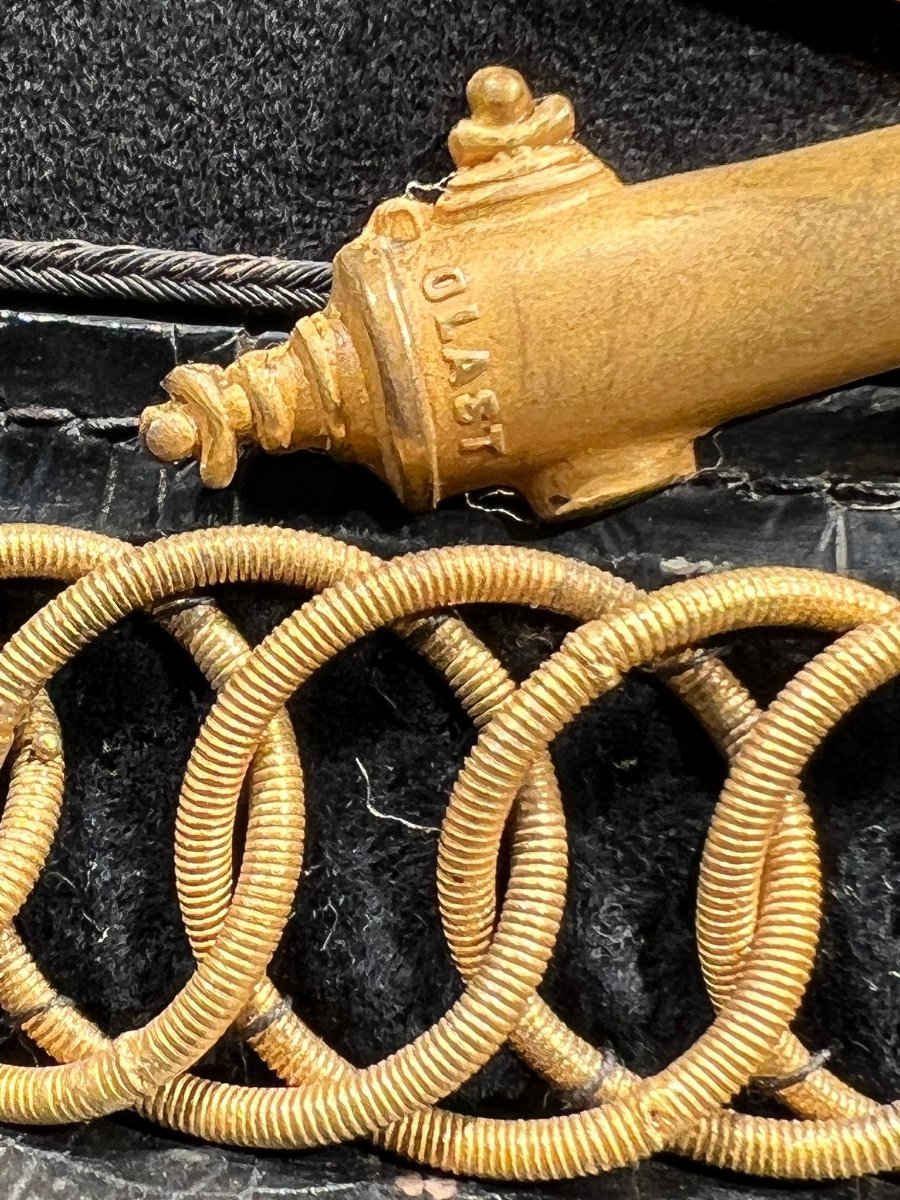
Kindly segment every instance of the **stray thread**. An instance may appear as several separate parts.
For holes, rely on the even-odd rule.
[[[292,1013],[292,1003],[288,997],[282,997],[277,1004],[264,1013],[241,1026],[241,1033],[244,1038],[250,1039],[263,1033],[275,1022]]]
[[[830,1060],[832,1051],[826,1048],[810,1055],[806,1064],[795,1071],[781,1076],[760,1076],[753,1080],[751,1086],[753,1090],[769,1094],[779,1092],[804,1081],[814,1072],[819,1069]]]
[[[45,1015],[52,1010],[63,1008],[76,1008],[75,1003],[71,998],[61,995],[57,995],[42,1005],[38,1005],[20,1012],[10,1014],[10,1020],[16,1026],[21,1028],[29,1022]]]
[[[561,1090],[560,1095],[564,1110],[574,1112],[592,1108],[597,1105],[596,1094],[607,1080],[615,1069],[622,1065],[611,1049],[603,1049],[601,1063],[595,1075],[581,1087]]]
[[[163,617],[180,613],[187,610],[205,605],[211,605],[215,602],[211,597],[203,595],[194,595],[175,598],[155,605],[152,610],[152,616],[157,617]]]
[[[365,802],[367,810],[376,818],[397,822],[411,830],[427,833],[440,833],[439,827],[423,825],[409,820],[403,817],[384,812],[376,808],[372,802],[372,790],[370,778],[367,769],[357,756],[355,760],[358,768],[364,780],[366,788],[366,798]]]

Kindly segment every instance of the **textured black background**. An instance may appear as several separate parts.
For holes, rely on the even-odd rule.
[[[0,146],[4,162],[0,223],[5,236],[75,236],[221,251],[237,249],[329,257],[359,226],[376,200],[401,191],[410,179],[436,180],[451,166],[443,144],[449,125],[461,115],[462,86],[469,73],[489,60],[508,62],[525,71],[537,90],[563,89],[576,100],[585,139],[630,180],[797,145],[897,120],[898,33],[895,0],[805,4],[790,0],[713,5],[664,0],[473,0],[469,3],[405,0],[370,5],[363,0],[195,0],[100,0],[51,4],[6,0],[0,56]]]
[[[326,255],[356,230],[371,204],[415,179],[437,180],[449,167],[442,143],[470,69],[497,58],[521,66],[539,89],[561,88],[576,98],[585,139],[630,179],[789,147],[898,120],[900,4],[707,6],[621,0],[582,8],[559,4],[199,4],[176,6],[119,1],[98,5],[6,5],[0,77],[1,233]],[[414,519],[371,477],[312,456],[247,460],[229,493],[202,493],[194,469],[160,469],[141,455],[132,420],[175,360],[232,357],[241,342],[233,327],[191,328],[205,314],[163,313],[142,324],[50,315],[53,303],[9,297],[9,307],[45,314],[0,319],[0,517],[80,524],[142,541],[163,532],[236,521],[280,522],[346,536],[380,553],[462,541],[512,541],[558,548],[651,585],[726,564],[789,562],[841,570],[897,589],[899,380],[887,378],[730,428],[703,447],[705,468],[693,482],[578,527],[538,528],[513,497],[470,497]],[[390,818],[434,826],[471,734],[440,682],[386,635],[350,651],[304,690],[294,708],[309,778],[312,832],[298,911],[273,973],[312,1024],[361,1064],[397,1047],[442,1011],[458,989],[438,933],[431,879],[436,835]],[[112,1031],[132,1027],[160,1008],[191,967],[172,898],[171,831],[178,780],[209,694],[161,634],[135,618],[80,656],[55,684],[70,766],[69,796],[55,856],[22,920],[30,944],[55,983]],[[723,768],[681,709],[652,681],[637,677],[560,739],[557,757],[571,820],[573,869],[568,919],[545,993],[586,1037],[610,1043],[637,1070],[652,1070],[688,1044],[708,1019],[690,932],[697,856]],[[831,740],[809,780],[830,887],[820,969],[801,1022],[811,1044],[832,1046],[839,1069],[884,1099],[900,1093],[897,879],[900,875],[898,688],[887,688]],[[0,1146],[0,1178],[16,1196],[170,1196],[301,1195],[357,1182],[372,1195],[395,1196],[399,1165],[354,1148],[300,1156],[253,1156],[198,1149],[122,1116],[80,1131],[10,1132]],[[734,1196],[773,1188],[666,1162],[592,1182],[538,1190],[543,1194]],[[804,635],[760,634],[727,642],[728,659],[764,700],[818,644]],[[465,1090],[458,1105],[511,1116],[552,1111],[556,1100],[505,1054]],[[524,673],[555,644],[564,626],[534,614],[476,612],[472,620],[509,664]],[[292,604],[283,594],[226,591],[222,601],[256,638]],[[2,621],[11,630],[47,592],[29,585],[5,585]],[[265,1078],[233,1045],[208,1068],[231,1078]],[[864,1186],[866,1196],[897,1190],[884,1179]],[[829,1196],[857,1195],[856,1185],[824,1186]],[[463,1183],[463,1196],[497,1191]],[[27,1054],[11,1032],[7,1054]]]

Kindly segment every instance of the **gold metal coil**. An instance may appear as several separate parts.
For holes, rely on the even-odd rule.
[[[559,1087],[568,1090],[585,1089],[603,1073],[603,1086],[594,1100],[608,1099],[635,1083],[636,1078],[620,1067],[604,1071],[603,1055],[566,1028],[535,994],[510,1041],[519,1053]],[[457,687],[462,702],[482,725],[513,689],[506,675],[491,683],[501,672],[485,650],[473,646],[472,634],[457,622],[444,621],[423,648]],[[712,660],[673,675],[672,684],[724,748],[733,750],[756,716],[755,705],[722,664]],[[277,1021],[252,1040],[269,1065],[291,1084],[352,1069],[292,1013],[282,1011]],[[551,575],[546,592],[534,591],[524,571],[519,591],[506,595],[506,601],[551,608],[577,619],[590,619],[608,600],[611,587],[619,605],[638,592],[583,564],[567,562],[565,592]],[[429,1166],[454,1169],[444,1149],[461,1120],[437,1109],[396,1124],[375,1135],[380,1143],[411,1158],[428,1154]],[[771,890],[788,894],[798,886],[790,867],[791,853],[803,854],[808,870],[799,886],[808,890],[810,903],[818,899],[818,881],[810,821],[799,798],[784,823],[783,837],[773,842]],[[197,863],[211,882],[229,879],[231,867],[230,841],[212,837],[209,824],[194,824],[178,842],[193,847]],[[485,942],[494,923],[495,867],[476,877],[466,866],[471,839],[479,840],[479,830],[467,828],[465,842],[459,850],[459,874],[448,873],[461,882],[460,912],[481,891],[487,918]],[[851,584],[852,599],[836,629],[887,610],[895,602],[875,589]],[[761,1133],[766,1122],[722,1113],[707,1122],[704,1138],[695,1138],[691,1150],[696,1157],[717,1156],[722,1122],[751,1120]],[[528,805],[542,805],[555,815],[561,835],[564,829],[558,791],[552,787],[538,787],[534,774],[519,796],[519,812]],[[808,1056],[798,1044],[766,1067],[782,1075],[806,1062]],[[469,1118],[475,1130],[474,1153],[480,1157],[500,1123]],[[224,1084],[207,1087],[204,1094],[221,1109],[233,1109],[236,1095]],[[448,935],[457,960],[467,974],[474,970],[478,961],[460,951],[453,921],[447,921]],[[188,931],[202,924],[202,915],[187,896],[181,898]],[[279,1011],[279,998],[273,990],[257,1009],[257,1016]],[[243,1135],[256,1141],[269,1135],[248,1128]],[[483,697],[486,684],[494,699],[489,709]],[[471,1160],[463,1169],[469,1174],[479,1170]],[[224,862],[216,863],[218,848],[224,847]],[[204,1127],[208,1137],[220,1123]],[[423,1144],[437,1148],[423,1152]],[[445,855],[453,859],[453,847]]]
[[[809,976],[818,932],[819,877],[814,835],[798,782],[803,763],[844,711],[900,668],[900,621],[896,600],[874,589],[814,572],[771,568],[688,581],[647,597],[619,579],[554,555],[503,547],[467,547],[412,555],[386,564],[331,540],[282,530],[234,529],[170,538],[139,551],[80,531],[0,526],[0,574],[82,578],[28,622],[0,654],[0,732],[16,751],[0,836],[0,1000],[65,1067],[0,1069],[0,1116],[17,1121],[75,1119],[129,1105],[185,1131],[241,1145],[301,1146],[368,1133],[381,1144],[434,1167],[501,1178],[550,1179],[594,1172],[667,1148],[736,1169],[808,1179],[900,1166],[900,1118],[818,1068],[787,1028]],[[442,917],[455,959],[469,985],[462,999],[436,1026],[379,1065],[358,1071],[323,1043],[284,1005],[263,972],[283,926],[303,847],[302,774],[283,703],[299,683],[352,640],[392,623],[444,673],[482,733],[454,789],[441,833],[438,880]],[[61,740],[54,713],[39,688],[79,647],[126,612],[213,582],[268,579],[326,591],[290,617],[253,652],[211,605],[177,606],[162,618],[222,692],[196,742],[180,797],[176,847],[179,899],[200,966],[188,987],[149,1026],[111,1041],[71,1006],[62,1006],[9,924],[37,877],[53,836],[62,792]],[[546,747],[566,722],[634,666],[673,662],[669,681],[732,760],[704,853],[698,902],[698,945],[717,1020],[689,1051],[652,1079],[642,1080],[602,1056],[560,1022],[535,994],[559,925],[566,875],[565,825]],[[715,634],[766,622],[850,632],[803,671],[762,718],[736,680],[716,659],[692,659],[687,648]],[[560,1118],[514,1122],[465,1117],[432,1106],[472,1074],[506,1039],[555,1085],[591,1094],[594,1107]],[[456,618],[410,618],[447,605],[494,601],[533,604],[588,622],[518,689],[474,635]],[[241,1088],[182,1074],[235,1018],[288,1088]],[[719,1109],[754,1073],[803,1076],[780,1094],[806,1121],[771,1121]],[[252,773],[247,852],[233,893],[232,839],[238,794],[248,763]],[[495,894],[500,836],[517,797],[509,884],[498,923]]]
[[[251,568],[247,567],[246,553],[250,536],[246,535],[238,538],[230,537],[230,544],[236,554],[239,565],[235,570],[253,573]],[[120,605],[121,610],[124,611],[124,607],[125,601],[121,599],[122,592],[122,588],[118,586],[118,572],[107,572],[108,577],[99,585],[96,595],[101,593],[105,596],[109,595],[114,587],[119,593],[119,597],[115,602]],[[158,564],[153,564],[147,573],[153,582],[149,585],[156,588],[156,594],[160,594],[170,586],[170,576],[167,576],[169,583],[162,583],[160,571],[158,571]],[[292,554],[292,565],[295,576],[302,576],[302,570],[298,565],[299,560],[298,551],[298,541],[304,541],[301,535],[294,535],[293,544],[288,547]],[[228,571],[222,567],[222,560],[216,558],[216,553],[222,551],[222,544],[214,539],[212,542],[212,557],[217,564],[214,569],[218,572],[216,578],[224,578],[228,577]],[[192,541],[194,545],[199,545],[204,547],[204,552],[209,550],[211,544],[208,535],[204,535],[191,539],[181,539],[180,551],[184,552],[186,547],[190,545]],[[315,549],[318,552],[316,557],[319,564],[322,557],[322,539],[313,539],[306,537],[304,544],[308,553]],[[64,595],[60,600],[60,607],[65,607],[68,615],[77,611],[77,604],[73,603],[71,595]],[[160,1097],[160,1103],[177,1104],[179,1099],[169,1090],[164,1097]],[[189,1087],[192,1095],[197,1092],[198,1081],[186,1081],[184,1083],[184,1090],[187,1091]],[[137,595],[133,588],[141,584],[134,584],[132,579],[132,590],[127,595],[132,605],[138,602]],[[124,574],[132,576],[137,573],[133,571],[133,563],[129,562],[126,566]],[[265,536],[269,543],[265,550],[271,550],[272,535],[266,534],[260,534],[260,540]],[[230,647],[231,652],[230,657],[233,659],[240,655],[240,649],[235,647]],[[182,587],[188,582],[183,570],[178,577]],[[179,622],[184,625],[186,617],[186,612],[179,617],[173,618],[174,622]],[[22,642],[28,644],[28,638],[31,630],[26,629],[23,633]],[[61,653],[72,653],[72,645],[70,641]],[[267,554],[261,558],[256,558],[257,562],[271,562]],[[59,659],[60,651],[59,647],[54,647],[52,653]],[[34,658],[28,654],[28,661],[34,671]],[[333,543],[331,549],[339,552],[343,552],[343,547],[334,547]],[[311,582],[307,571],[307,577],[302,577],[302,582],[307,583]],[[103,619],[108,621],[110,618],[110,613],[105,613]],[[609,581],[613,587],[617,587],[617,581]],[[66,1015],[62,1014],[59,1020],[66,1020]],[[198,581],[191,578],[192,583],[209,581]],[[70,625],[70,633],[74,626],[73,621]],[[206,623],[206,629],[209,633],[209,623]],[[146,595],[142,595],[142,599],[146,602]],[[209,649],[209,637],[207,637],[208,645],[205,649]],[[176,565],[174,569],[176,571],[181,570]],[[111,585],[108,578],[112,578],[113,582]],[[224,658],[228,659],[229,655],[225,653]],[[229,847],[229,866],[230,864],[230,845]],[[220,652],[218,659],[223,658]],[[257,803],[259,803],[259,797],[256,797]],[[206,947],[206,952],[209,952],[209,947]],[[283,771],[276,773],[283,775]],[[558,570],[559,563],[555,564]],[[88,582],[92,582],[96,583],[95,579]],[[283,542],[287,538],[281,538]],[[16,638],[13,638],[13,642],[16,642]],[[290,779],[288,779],[288,786],[290,783]],[[224,535],[227,539],[229,535]],[[319,565],[321,571],[323,567]],[[188,622],[192,618],[187,618]],[[318,581],[312,580],[313,583]],[[203,658],[202,654],[199,658]]]
[[[302,811],[277,811],[263,803],[250,805],[246,861],[249,869],[238,882],[233,905],[221,934],[192,978],[166,1010],[141,1030],[128,1032],[113,1040],[94,1041],[87,1056],[64,1054],[61,1066],[41,1068],[4,1065],[0,1068],[0,1117],[19,1123],[55,1123],[83,1119],[138,1104],[159,1085],[193,1064],[233,1022],[274,949],[289,911],[300,866],[297,832],[302,838]],[[108,541],[52,528],[24,526],[3,529],[3,551],[8,555],[7,575],[41,574],[62,578],[101,565],[80,582],[99,576],[100,586],[79,608],[80,595],[69,605],[70,587],[41,612],[58,611],[52,647],[60,665],[93,636],[135,607],[145,607],[192,586],[183,569],[165,579],[153,568],[142,578],[139,567],[127,568],[139,553]],[[7,678],[15,689],[18,669],[35,669],[27,632],[34,618],[8,643]],[[30,695],[23,703],[8,706],[6,731],[15,731],[35,696]],[[40,1007],[17,1002],[16,1010],[28,1012]],[[125,581],[118,587],[120,570]]]

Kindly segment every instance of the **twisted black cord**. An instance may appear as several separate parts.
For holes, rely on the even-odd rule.
[[[105,299],[309,312],[324,305],[331,282],[331,266],[325,262],[234,254],[220,256],[191,251],[170,251],[129,245],[101,246],[75,240],[32,242],[0,239],[0,289]]]

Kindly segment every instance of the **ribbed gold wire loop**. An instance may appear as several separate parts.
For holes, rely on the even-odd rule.
[[[29,623],[0,656],[0,718],[17,751],[0,834],[0,867],[18,846],[21,883],[0,891],[0,1000],[31,1015],[23,1027],[58,1058],[103,1060],[105,1071],[87,1079],[137,1089],[130,1102],[178,1127],[240,1144],[297,1145],[369,1131],[383,1144],[434,1166],[506,1178],[559,1178],[626,1162],[665,1146],[733,1168],[808,1178],[893,1168],[900,1162],[900,1119],[819,1069],[783,1094],[800,1112],[838,1119],[780,1123],[712,1110],[762,1066],[785,1074],[808,1063],[808,1055],[786,1030],[810,969],[818,922],[818,867],[811,827],[797,779],[804,760],[846,708],[900,669],[900,624],[895,601],[874,589],[810,572],[770,569],[690,581],[645,598],[624,582],[556,556],[494,547],[428,552],[381,567],[366,581],[340,584],[292,616],[252,656],[231,625],[204,605],[165,618],[217,687],[231,677],[197,742],[180,799],[178,835],[179,895],[202,971],[221,949],[241,896],[232,901],[232,831],[240,778],[253,753],[252,808],[293,823],[302,842],[302,777],[289,725],[278,710],[295,685],[355,637],[392,620],[445,674],[478,725],[489,721],[453,793],[441,835],[439,877],[442,914],[454,956],[471,984],[458,1013],[376,1068],[356,1071],[282,1008],[258,958],[241,1020],[250,1028],[271,1014],[252,1042],[290,1083],[329,1078],[330,1084],[247,1090],[183,1075],[155,1091],[151,1076],[170,1079],[178,1053],[191,1062],[183,1035],[163,1070],[136,1034],[110,1042],[75,1010],[53,1006],[54,995],[8,923],[37,876],[52,837],[62,784],[59,730],[40,686],[85,640],[132,607],[151,604],[166,593],[234,578],[274,578],[317,588],[378,563],[342,544],[283,531],[229,530],[175,538],[137,553],[107,539],[41,527],[0,528],[0,575],[11,556],[25,573],[72,577],[75,562],[120,552]],[[875,625],[852,632],[807,668],[761,720],[733,677],[715,660],[680,670],[671,682],[734,761],[705,849],[698,906],[698,936],[705,977],[721,1014],[695,1046],[656,1078],[642,1082],[621,1067],[605,1071],[593,1098],[605,1106],[547,1121],[504,1122],[462,1117],[410,1100],[418,1088],[426,1096],[459,1081],[510,1034],[517,1049],[560,1087],[586,1088],[603,1058],[562,1024],[533,991],[552,948],[565,876],[565,829],[546,747],[561,725],[631,668],[678,652],[696,640],[756,623],[801,624],[837,633],[863,620]],[[583,620],[614,603],[613,614],[580,630],[514,695],[509,678],[465,626],[451,617],[402,622],[409,613],[472,600],[540,604]],[[510,890],[495,938],[495,885],[499,831],[519,793]],[[484,979],[519,1016],[519,1023],[478,1007]],[[14,1105],[26,1100],[29,1120],[46,1094],[17,1074]],[[35,833],[21,819],[23,797],[50,796]],[[515,906],[527,906],[539,900],[538,950]],[[503,979],[504,954],[521,970],[527,981]],[[454,1047],[451,1037],[468,1034],[476,1046]],[[400,1106],[400,1118],[385,1126],[384,1113]],[[741,902],[729,905],[734,877]],[[796,728],[807,734],[798,752]]]
[[[544,1135],[535,1156],[520,1155],[501,1131],[530,1126],[529,1122],[498,1124],[498,1153],[486,1167],[483,1145],[475,1143],[474,1124],[461,1117],[456,1124],[460,1134],[449,1151],[458,1161],[468,1153],[478,1158],[476,1170],[516,1177],[570,1173],[632,1160],[674,1129],[726,1099],[767,1055],[766,1043],[758,1044],[758,1024],[772,1036],[769,1051],[786,1026],[805,984],[817,932],[817,911],[814,905],[794,917],[801,934],[789,969],[783,952],[778,965],[784,972],[783,985],[773,1004],[762,983],[769,969],[764,956],[748,986],[745,973],[710,1033],[666,1073],[606,1108],[544,1124],[541,1132],[554,1135],[568,1122],[576,1135],[551,1162],[546,1146],[560,1139]],[[419,607],[487,600],[507,593],[515,556],[495,549],[476,552],[435,551],[391,564],[363,583],[335,588],[279,627],[229,681],[197,742],[197,763],[205,765],[204,754],[214,757],[226,805],[234,805],[240,784],[240,763],[256,735],[252,723],[263,723],[270,708],[282,701],[316,664],[351,637]],[[816,625],[823,602],[822,578],[801,572],[767,578],[772,594],[732,596],[743,608],[734,619],[737,626],[767,619],[781,620],[780,612],[788,610],[787,619]],[[321,1125],[310,1126],[290,1105],[300,1106],[289,1090],[259,1091],[253,1121],[264,1112],[281,1145],[303,1144]],[[618,678],[615,662],[591,676],[580,661],[577,676],[553,680],[575,711],[596,691]],[[323,1107],[330,1108],[332,1134],[339,1119],[355,1133],[363,1130],[360,1114],[342,1100],[351,1089],[338,1079],[324,1093]],[[779,914],[763,910],[757,938],[764,950],[779,955],[779,936],[767,935],[766,921],[778,928]],[[727,1039],[735,1027],[745,1038],[738,1060],[720,1071],[716,1055],[734,1052]],[[650,658],[681,647],[698,635],[689,621],[678,636],[668,631],[672,646],[662,642]],[[541,708],[526,714],[528,723],[548,740],[558,726],[541,727]],[[367,1075],[381,1083],[377,1068],[355,1074],[354,1083]],[[506,813],[528,765],[528,758],[508,798]],[[388,1061],[394,1067],[412,1052],[409,1046]],[[713,1099],[704,1094],[704,1085],[712,1082]],[[224,1137],[228,1131],[217,1127],[210,1135]],[[587,1146],[582,1135],[586,1128],[592,1135]],[[519,965],[529,947],[520,947]],[[809,581],[819,578],[818,591]],[[447,1157],[446,1144],[437,1150]]]
[[[443,880],[442,911],[453,954],[464,970],[471,961],[470,945],[480,946],[490,935],[494,897],[493,867],[464,871],[463,864],[471,865],[471,845],[476,843],[488,857],[497,833],[469,823],[470,813],[456,824],[448,813],[440,849]],[[588,1094],[596,1104],[614,1097],[636,1082],[636,1078],[569,1031],[542,1002],[536,1000],[511,1040],[522,1055],[561,1087]],[[786,795],[782,819],[768,847],[763,893],[774,907],[818,904],[819,884],[817,855],[809,813],[799,792]],[[752,727],[759,712],[722,663],[713,658],[691,671],[680,671],[669,682],[731,758]],[[717,866],[707,854],[701,868],[697,918],[699,954],[711,995],[718,1008],[727,999],[743,947],[732,936],[733,915],[727,866],[719,863],[717,908],[709,900],[710,878]],[[747,1161],[744,1149],[730,1158],[730,1146],[765,1147],[771,1139],[784,1140],[783,1123],[724,1110],[697,1122],[685,1140],[674,1138],[671,1148],[739,1171]],[[803,573],[799,581],[824,594],[834,591],[834,598],[821,606],[814,625],[823,631],[839,633],[854,625],[878,618],[897,607],[895,599],[876,589],[844,580],[832,588],[830,576]],[[806,1116],[856,1116],[877,1111],[878,1105],[820,1067],[778,1094],[794,1110]],[[787,1032],[761,1073],[778,1077],[805,1074],[811,1057],[793,1035]],[[744,924],[753,932],[756,910]]]
[[[756,915],[760,856],[783,807],[784,796],[796,785],[808,761],[838,722],[857,704],[900,673],[900,611],[895,607],[889,613],[851,630],[818,655],[789,682],[759,721],[736,759],[711,826],[704,856],[706,899],[710,920],[716,919],[740,951]],[[743,1171],[794,1178],[837,1178],[900,1168],[900,1112],[896,1103],[879,1105],[871,1101],[839,1119],[811,1119],[800,1122],[779,1122],[765,1143],[747,1138],[745,1129],[735,1128],[721,1146],[721,1157]]]
[[[53,839],[62,796],[62,762],[58,723],[44,693],[40,693],[17,735],[9,793],[0,828],[0,907],[9,914],[18,911],[36,879]],[[0,931],[0,1001],[42,1047],[63,1062],[84,1058],[110,1045],[109,1039],[71,1004],[65,1002],[45,980],[12,927]],[[55,526],[0,527],[0,575],[51,577],[67,581],[89,572],[106,554],[132,552],[131,546],[106,538]],[[166,616],[161,609],[156,618],[189,650],[214,687],[250,648],[212,603],[171,605]],[[251,768],[251,789],[264,791],[275,778],[285,806],[298,807],[294,780],[299,772],[299,759],[289,721],[280,713],[269,728]],[[321,546],[299,537],[288,581],[302,587],[308,578],[321,587],[320,560],[322,547],[328,544],[343,573],[350,573],[364,557],[351,546],[324,541]],[[245,547],[238,532],[233,549],[234,562],[243,561]],[[179,1078],[169,1087],[189,1087],[189,1079]]]
[[[494,865],[502,829],[524,769],[573,714],[615,682],[619,672],[674,652],[695,641],[756,623],[795,624],[825,629],[842,628],[859,616],[851,583],[811,572],[774,569],[733,573],[683,584],[632,604],[605,620],[571,634],[560,652],[529,678],[483,733],[455,788],[441,838],[456,819],[463,835]],[[793,879],[783,873],[791,865],[786,857],[780,868],[785,886],[778,895],[762,894],[753,939],[716,1022],[676,1063],[636,1089],[648,1118],[667,1130],[668,1145],[697,1152],[712,1138],[708,1110],[734,1093],[782,1038],[808,978],[817,937],[818,903],[809,894],[806,863],[793,859]],[[557,1121],[551,1146],[536,1144],[545,1125],[538,1122],[510,1122],[499,1129],[489,1173],[517,1178],[569,1174],[574,1157],[623,1100],[617,1100],[602,1108]],[[459,1171],[485,1167],[474,1148],[471,1119],[461,1118],[458,1142],[427,1155],[430,1163],[451,1159]],[[755,1144],[784,1140],[783,1127],[723,1113],[720,1133],[732,1129]],[[624,1161],[630,1147],[619,1145],[610,1156],[608,1138],[594,1159],[593,1169]],[[891,601],[870,591],[871,613],[892,607]],[[451,884],[460,882],[458,869],[443,878],[443,891]],[[781,799],[797,795],[795,780]],[[684,1138],[698,1120],[694,1137]],[[425,1126],[422,1146],[430,1146]]]
[[[569,1031],[535,994],[510,1041],[525,1058],[561,1088],[583,1091],[602,1074],[604,1084],[594,1099],[608,1099],[637,1079],[622,1068],[609,1069],[602,1054]],[[510,681],[458,621],[443,620],[423,645],[426,653],[450,678],[464,704],[482,725],[513,687]],[[313,1034],[294,1014],[281,1010],[277,993],[268,989],[251,1006],[256,1018],[279,1011],[279,1018],[252,1040],[269,1065],[291,1084],[351,1067]],[[755,706],[722,664],[712,659],[696,669],[680,669],[670,681],[725,750],[733,750],[756,716]],[[507,595],[507,601],[552,608],[583,621],[595,615],[613,597],[619,605],[637,591],[583,564],[568,562],[565,590],[561,593],[554,579],[542,593],[533,590],[533,577],[523,573],[518,592]],[[817,903],[818,881],[810,823],[800,800],[772,847],[773,872],[767,888],[777,890],[806,890],[808,903]],[[207,823],[187,829],[179,844],[193,846],[198,873],[224,894],[230,866],[230,848],[224,847],[225,862],[216,863],[217,842],[210,835],[212,827]],[[840,626],[887,610],[895,602],[876,589],[852,586],[852,601],[842,613]],[[375,1135],[393,1151],[414,1156],[422,1142],[423,1117],[415,1116]],[[563,828],[557,790],[537,787],[541,781],[534,776],[519,796],[519,814],[530,805],[543,804]],[[440,1110],[428,1116],[428,1144],[444,1147],[458,1119]],[[694,1141],[693,1154],[702,1158],[720,1139],[719,1116],[709,1119],[706,1141]],[[808,1058],[799,1044],[788,1062],[782,1057],[767,1065],[767,1070],[783,1074]],[[217,1085],[205,1092],[218,1107],[230,1108],[236,1101],[227,1085]],[[188,929],[203,926],[203,915],[189,897],[181,897]],[[461,862],[459,879],[466,878],[467,886],[462,889],[461,912],[479,885]],[[802,856],[807,870],[799,885],[790,868],[791,852]],[[451,921],[447,927],[457,960],[469,971],[476,965],[459,950]],[[495,890],[493,871],[484,872],[486,909],[491,909]],[[475,1119],[476,1131],[489,1145],[496,1123]],[[448,1168],[447,1157],[434,1154],[430,1165]],[[245,1135],[264,1141],[271,1135],[254,1129]],[[487,941],[493,925],[493,912],[485,923]],[[203,1129],[209,1134],[221,1125],[213,1121]],[[757,1122],[760,1135],[766,1122]]]
[[[64,771],[61,734],[54,709],[45,693],[40,691],[15,735],[15,757],[7,800],[0,823],[0,926],[7,926],[19,912],[37,880],[53,841],[62,802]],[[66,581],[93,568],[104,556],[129,550],[125,544],[103,536],[64,531],[42,526],[0,525],[0,579],[42,578]]]
[[[59,1066],[41,1068],[0,1066],[0,1116],[8,1121],[51,1123],[86,1118],[135,1104],[171,1077],[186,1069],[209,1048],[237,1017],[277,943],[289,911],[300,866],[303,825],[302,804],[279,808],[250,802],[245,858],[232,905],[220,934],[192,978],[165,1010],[143,1028],[84,1048],[90,1053]],[[134,608],[151,605],[170,594],[219,580],[220,561],[213,557],[206,572],[193,579],[188,562],[151,561],[147,570],[137,564],[141,551],[111,554],[88,536],[74,537],[60,530],[28,527],[7,532],[7,547],[20,538],[21,565],[36,557],[40,567],[33,573],[58,574],[48,567],[78,545],[104,563],[55,599],[15,635],[0,654],[0,675],[4,700],[4,730],[7,741],[41,687],[33,682],[44,668],[47,677],[97,633]],[[329,552],[310,537],[309,554],[316,559]],[[11,929],[4,930],[6,949],[15,950]],[[98,586],[75,590],[92,579]],[[35,644],[28,640],[41,626]]]

